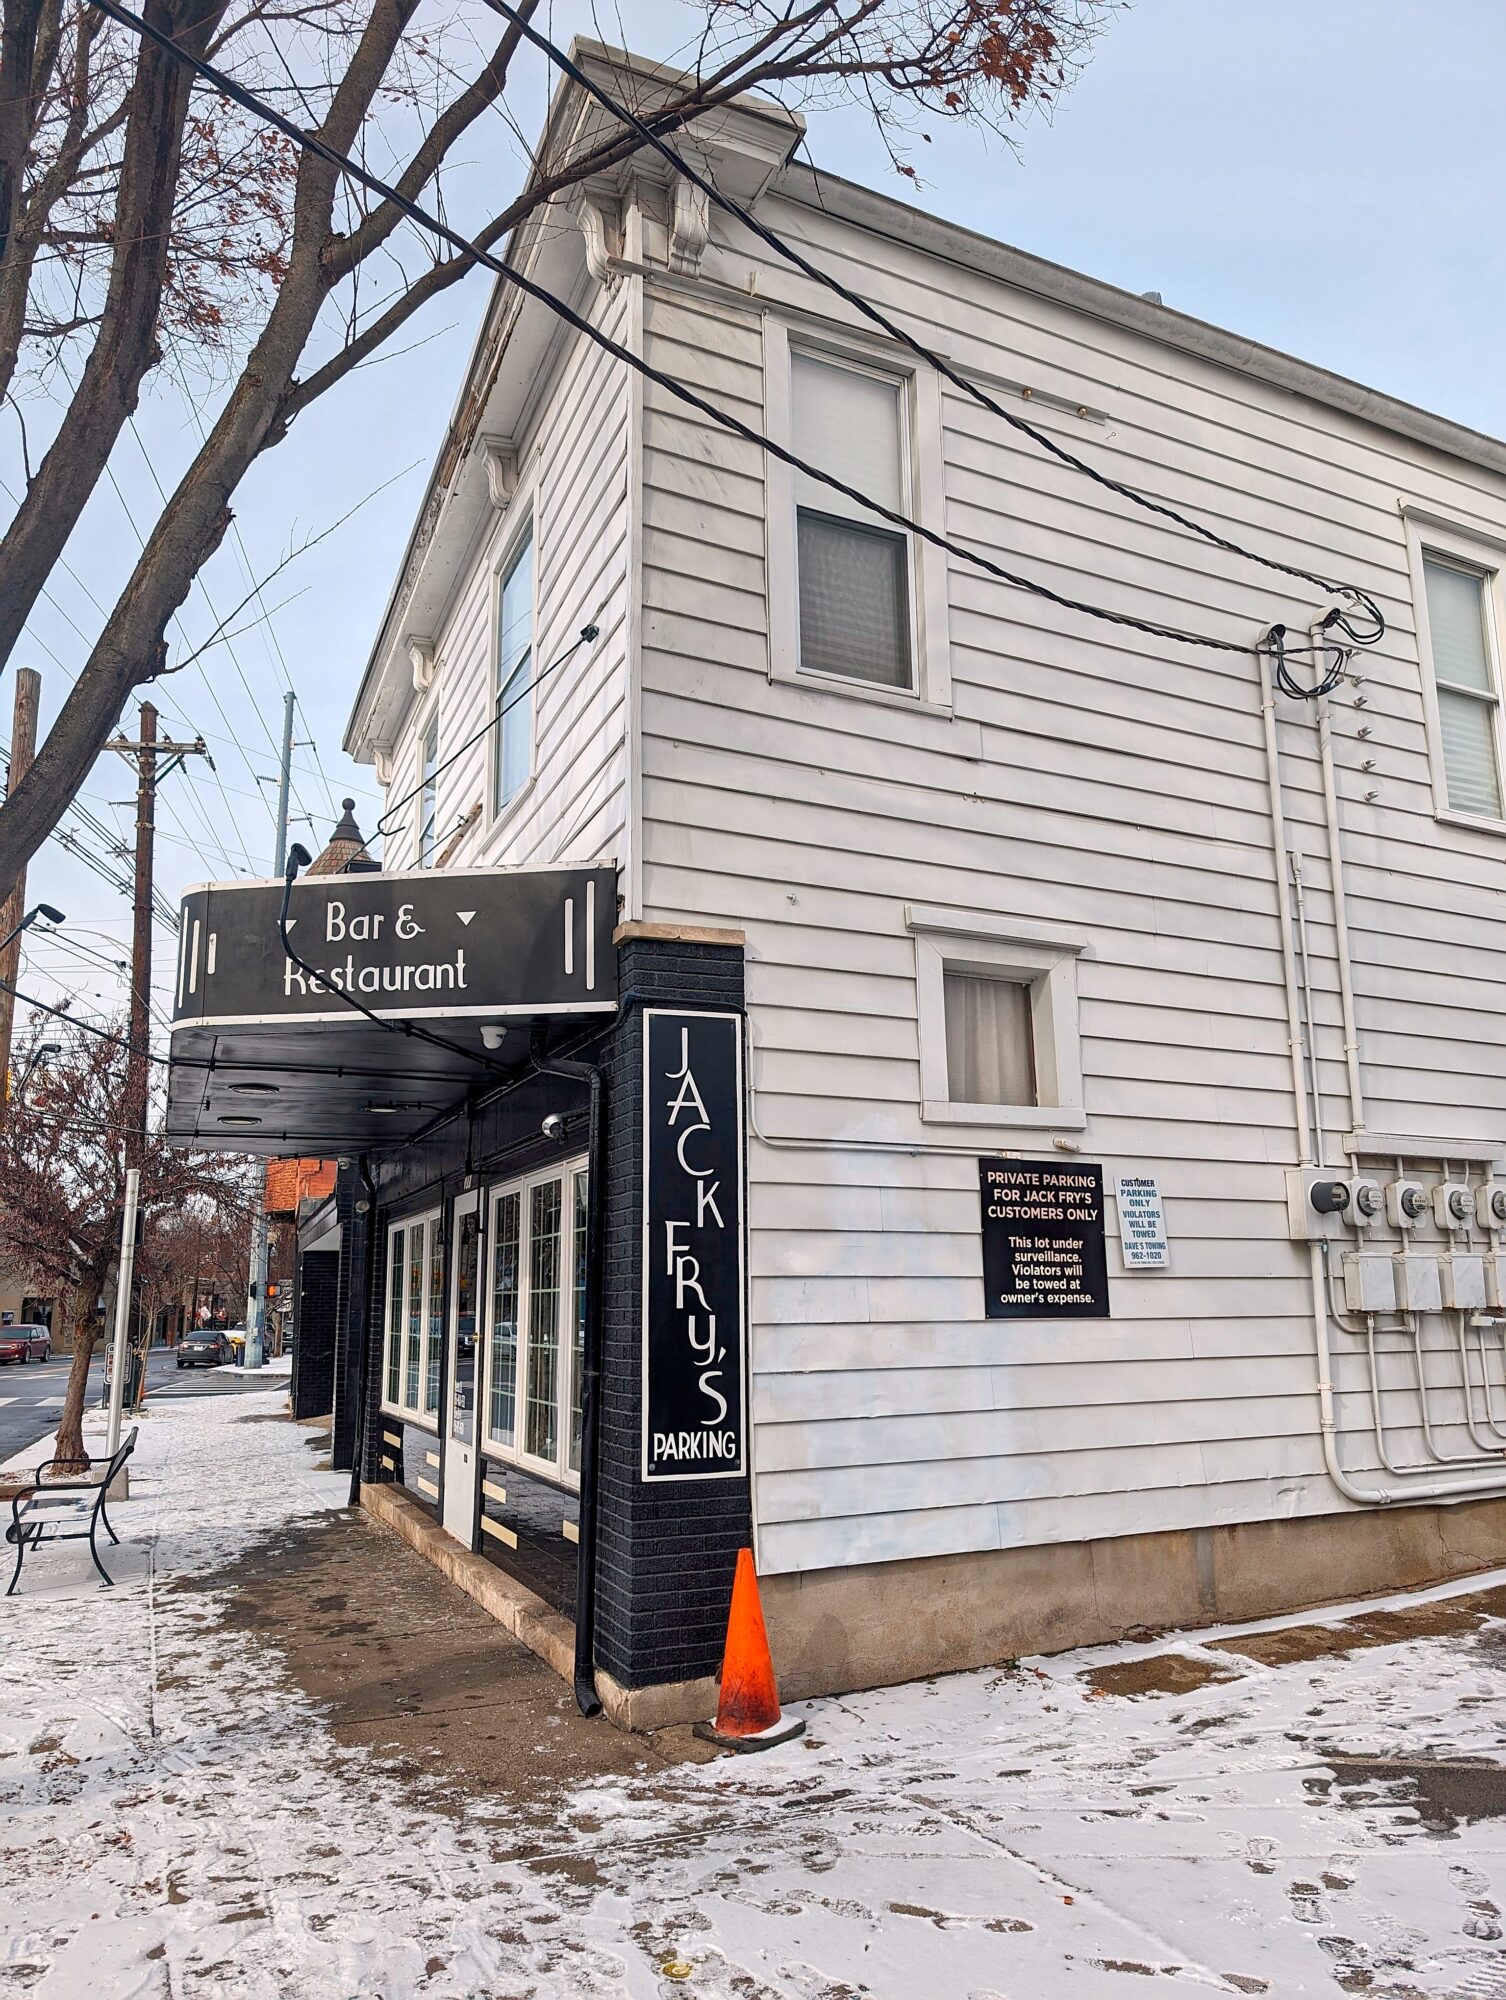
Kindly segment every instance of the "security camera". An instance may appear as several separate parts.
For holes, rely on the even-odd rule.
[[[507,1031],[504,1025],[489,1024],[481,1026],[479,1030],[484,1049],[492,1053],[500,1048]]]
[[[566,1122],[563,1116],[557,1113],[549,1113],[542,1121],[542,1130],[543,1136],[553,1142],[563,1141],[566,1130]]]

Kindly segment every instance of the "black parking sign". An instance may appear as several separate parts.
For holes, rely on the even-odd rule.
[[[1098,1318],[1110,1316],[1106,1260],[1103,1175],[1099,1164],[995,1158],[979,1160],[982,1219],[982,1252],[986,1317]]]

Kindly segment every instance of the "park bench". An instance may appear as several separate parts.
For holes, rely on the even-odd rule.
[[[108,1489],[134,1450],[139,1427],[133,1427],[100,1473],[97,1466],[82,1476],[46,1479],[55,1458],[38,1465],[35,1484],[12,1499],[12,1521],[6,1532],[6,1541],[16,1547],[16,1564],[6,1595],[15,1593],[25,1554],[45,1541],[87,1539],[96,1569],[108,1586],[114,1582],[102,1564],[95,1540],[98,1526],[102,1523],[113,1544],[119,1540],[108,1519],[105,1506]]]

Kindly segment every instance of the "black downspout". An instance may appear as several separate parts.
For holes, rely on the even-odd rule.
[[[371,1339],[372,1293],[375,1275],[377,1188],[370,1174],[367,1156],[362,1155],[357,1163],[368,1204],[364,1221],[361,1345],[358,1372],[358,1402],[348,1505],[359,1505],[366,1444],[369,1394],[369,1366]]]
[[[595,1716],[603,1705],[596,1689],[594,1655],[597,1518],[604,1249],[605,1149],[605,1092],[601,1071],[596,1064],[572,1059],[544,1057],[537,1037],[531,1054],[536,1071],[587,1083],[589,1092],[587,1223],[581,1398],[581,1440],[575,1636],[574,1691],[581,1714]]]

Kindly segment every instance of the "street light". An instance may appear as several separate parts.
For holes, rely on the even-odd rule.
[[[20,1079],[15,1087],[14,1096],[18,1105],[24,1102],[24,1093],[34,1071],[44,1059],[49,1060],[62,1054],[62,1045],[55,1042],[45,1042],[38,1045],[30,1054]]]
[[[44,918],[54,925],[61,926],[66,920],[65,914],[53,906],[42,902],[26,912],[19,923],[7,937],[0,941],[0,953],[4,950],[39,918]]]

